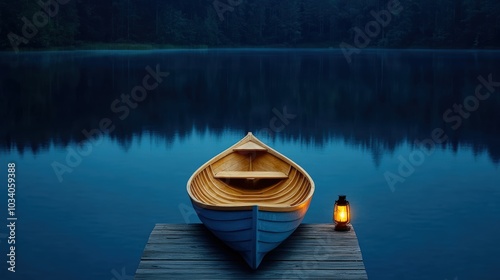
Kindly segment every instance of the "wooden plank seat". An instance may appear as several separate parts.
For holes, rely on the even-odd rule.
[[[288,175],[282,172],[274,171],[220,171],[213,176],[216,178],[222,178],[245,179],[283,179],[288,178]]]
[[[233,151],[238,151],[242,152],[249,151],[267,151],[267,148],[250,141],[250,142],[245,143],[237,147],[233,148]]]

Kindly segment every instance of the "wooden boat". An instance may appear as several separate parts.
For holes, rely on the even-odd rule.
[[[293,233],[302,221],[307,211],[315,188],[313,180],[299,165],[266,145],[249,132],[243,139],[202,165],[190,178],[187,183],[187,190],[198,216],[205,226],[216,236],[233,249],[239,252],[252,269],[257,269],[266,253],[272,250]]]

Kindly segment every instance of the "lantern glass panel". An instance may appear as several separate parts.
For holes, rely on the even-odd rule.
[[[337,209],[337,214],[338,212],[337,219],[335,219],[339,222],[347,222],[347,206],[338,206]]]

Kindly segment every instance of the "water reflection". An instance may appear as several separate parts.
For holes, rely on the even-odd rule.
[[[434,128],[444,128],[449,138],[442,147],[457,150],[458,146],[471,147],[477,155],[485,151],[496,165],[500,160],[500,146],[498,142],[500,131],[500,93],[494,92],[456,131],[443,118],[443,114],[455,104],[462,104],[466,97],[474,94],[479,75],[493,74],[493,80],[500,80],[500,73],[496,72],[500,54],[492,52],[363,51],[352,64],[348,65],[340,51],[220,51],[95,52],[56,52],[28,53],[17,55],[1,54],[0,101],[0,151],[16,150],[22,154],[27,148],[35,154],[51,145],[60,147],[86,139],[82,131],[96,129],[103,118],[109,118],[115,127],[109,137],[117,141],[126,149],[134,136],[147,133],[171,143],[175,136],[182,138],[188,136],[194,131],[201,132],[208,130],[218,136],[227,129],[239,132],[254,131],[258,136],[298,141],[320,146],[333,138],[370,151],[377,166],[383,154],[393,152],[397,146],[419,139],[429,138]],[[153,68],[157,65],[171,74],[154,90],[123,120],[112,106],[113,101],[142,83],[148,65]],[[280,116],[288,113],[290,117],[284,120]]]

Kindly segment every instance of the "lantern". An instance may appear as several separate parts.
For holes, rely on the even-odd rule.
[[[335,201],[333,215],[333,220],[335,224],[335,230],[340,231],[349,231],[350,229],[350,225],[349,227],[351,217],[350,216],[350,207],[349,203],[346,199],[346,195],[339,195],[339,200]]]

